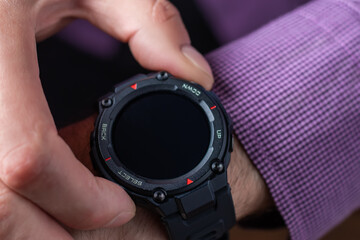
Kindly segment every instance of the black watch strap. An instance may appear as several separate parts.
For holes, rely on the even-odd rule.
[[[207,182],[189,193],[176,198],[177,204],[180,214],[175,214],[168,216],[162,218],[169,234],[171,240],[211,240],[228,239],[227,234],[228,230],[235,224],[234,206],[229,185],[226,182],[226,186],[218,189],[218,184],[222,178],[218,179],[214,179]]]

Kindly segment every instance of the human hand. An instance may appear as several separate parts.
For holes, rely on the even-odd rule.
[[[266,186],[260,175],[248,158],[237,140],[235,140],[234,149],[228,169],[228,176],[235,208],[236,217],[238,220],[246,216],[271,207],[273,203]],[[148,210],[137,207],[136,216],[128,223],[120,227],[108,229],[101,228],[91,231],[80,231],[74,230],[70,232],[76,240],[99,239],[114,239],[155,240],[167,239],[166,231],[160,221],[160,218]],[[94,123],[96,114],[86,119],[61,129],[59,133],[69,145],[72,149],[74,153],[83,164],[95,173],[95,171],[92,165],[89,154],[90,150],[90,134],[94,127]]]
[[[66,143],[59,137],[41,87],[36,52],[36,39],[42,39],[54,33],[72,19],[80,17],[87,19],[97,26],[123,41],[128,41],[136,58],[143,66],[153,70],[164,69],[179,77],[197,82],[208,88],[213,84],[210,69],[201,55],[191,48],[189,38],[176,9],[166,1],[116,0],[20,0],[14,1],[0,0],[0,147],[0,239],[49,239],[49,235],[56,239],[72,239],[65,228],[88,229],[121,225],[133,217],[135,210],[134,204],[126,193],[116,185],[104,179],[96,177],[78,161]]]

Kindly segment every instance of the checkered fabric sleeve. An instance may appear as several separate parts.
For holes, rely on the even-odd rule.
[[[233,120],[235,133],[266,182],[278,209],[283,217],[293,239],[318,239],[340,222],[360,206],[360,1],[320,0],[310,3],[274,21],[257,31],[214,52],[210,53],[207,57],[213,69],[215,80],[214,90],[220,98]]]

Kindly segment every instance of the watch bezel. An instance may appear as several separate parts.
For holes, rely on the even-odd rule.
[[[103,106],[100,100],[99,109],[99,116],[95,125],[94,138],[93,154],[95,158],[95,162],[102,171],[107,171],[103,175],[126,188],[138,194],[151,196],[157,189],[163,189],[169,197],[170,196],[191,190],[203,182],[215,175],[211,168],[213,161],[222,161],[229,148],[231,133],[231,127],[222,106],[216,97],[198,85],[181,80],[171,76],[166,80],[160,80],[155,77],[149,77],[127,82],[117,86],[114,92],[104,97],[111,100],[111,106]],[[208,148],[204,157],[195,168],[183,175],[172,179],[152,179],[140,176],[123,166],[117,156],[112,146],[113,136],[112,138],[113,126],[116,118],[124,107],[130,102],[141,95],[160,91],[171,92],[186,97],[200,106],[209,121],[210,135],[210,140]],[[217,131],[221,130],[221,138],[218,138]],[[189,185],[187,179],[194,181]],[[227,168],[228,162],[223,162]],[[104,123],[106,127],[104,131]]]

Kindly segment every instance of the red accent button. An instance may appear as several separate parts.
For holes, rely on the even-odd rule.
[[[214,106],[210,108],[212,110],[216,108],[216,106]]]
[[[132,85],[131,84],[131,89],[132,87],[135,91],[137,88],[137,84],[136,83]]]
[[[192,180],[188,178],[187,181],[187,185],[189,185],[194,182]]]

